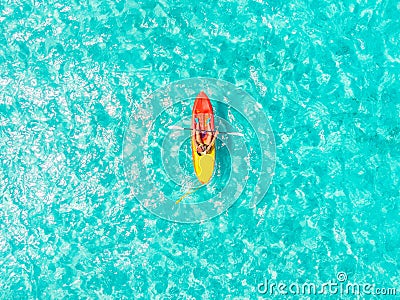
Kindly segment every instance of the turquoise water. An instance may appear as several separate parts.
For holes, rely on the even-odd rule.
[[[2,299],[249,299],[273,297],[259,292],[259,284],[267,280],[277,283],[310,282],[319,285],[339,278],[338,273],[345,271],[348,281],[373,284],[381,288],[400,288],[399,275],[400,221],[399,217],[400,139],[399,69],[400,7],[395,0],[369,1],[203,1],[176,3],[169,1],[2,1],[0,5],[0,293]],[[199,77],[217,78],[230,83],[252,96],[267,114],[276,139],[276,166],[271,187],[254,210],[243,204],[245,195],[228,210],[212,219],[194,224],[183,224],[162,219],[141,205],[124,170],[123,141],[132,119],[131,114],[153,92],[175,81]],[[250,137],[260,129],[249,127],[247,121],[235,114],[224,119],[240,121],[234,126],[247,134],[239,141],[259,154]],[[181,168],[190,178],[190,165],[185,155],[188,145],[184,143],[178,156]],[[227,159],[221,152],[221,167],[234,169],[240,162]],[[230,179],[219,173],[221,181],[214,177],[216,190]],[[234,144],[238,141],[223,136],[219,147],[224,151],[222,142]],[[256,189],[251,180],[248,187],[249,198]],[[286,295],[294,298],[307,299],[308,295]],[[342,294],[341,298],[354,299],[358,296]],[[378,297],[362,295],[360,299]],[[257,168],[258,160],[250,162]],[[218,109],[220,115],[228,110]]]

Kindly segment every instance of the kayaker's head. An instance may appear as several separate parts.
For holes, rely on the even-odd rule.
[[[197,153],[200,155],[205,155],[206,153],[207,146],[203,144],[204,145],[198,145],[197,149]]]

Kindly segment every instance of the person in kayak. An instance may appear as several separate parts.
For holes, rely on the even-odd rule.
[[[209,153],[214,144],[218,134],[219,134],[218,130],[213,132],[211,128],[210,122],[210,118],[207,119],[207,130],[201,130],[198,118],[195,118],[195,122],[196,124],[192,134],[193,134],[197,153],[201,156],[206,154]],[[204,137],[206,137],[204,141],[203,140]]]

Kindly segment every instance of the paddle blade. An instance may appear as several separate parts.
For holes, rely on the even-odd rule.
[[[168,127],[169,129],[178,130],[184,130],[184,128],[179,126],[173,125],[172,125]]]
[[[226,132],[226,134],[237,136],[239,136],[243,137],[245,135],[243,133],[237,132]]]

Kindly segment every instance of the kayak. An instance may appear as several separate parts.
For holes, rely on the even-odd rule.
[[[192,154],[193,162],[195,173],[199,181],[203,184],[208,183],[213,175],[215,158],[215,145],[211,148],[210,152],[205,155],[199,155],[197,152],[195,142],[195,137],[192,132],[191,146],[192,144]],[[202,90],[197,96],[194,103],[192,113],[192,121],[191,128],[196,128],[196,117],[200,125],[200,130],[207,130],[208,126],[207,122],[211,123],[210,124],[210,128],[213,132],[215,130],[213,109],[210,100],[206,94]],[[207,134],[203,134],[202,140],[203,142],[207,139]]]

